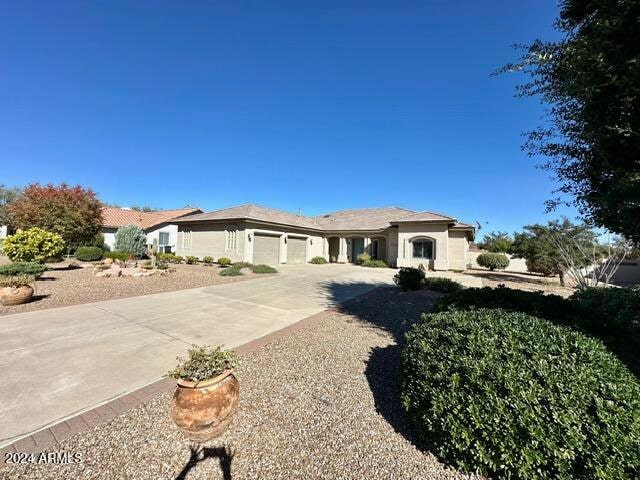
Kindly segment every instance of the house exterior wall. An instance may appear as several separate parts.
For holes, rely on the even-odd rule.
[[[449,269],[454,270],[465,270],[467,267],[469,243],[465,232],[461,231],[451,230],[449,232]]]
[[[447,223],[412,224],[408,223],[406,224],[400,224],[398,228],[398,255],[396,263],[397,267],[418,267],[421,263],[427,268],[435,270],[449,270],[449,234]],[[420,237],[433,239],[435,251],[435,258],[431,260],[427,260],[413,257],[413,249],[412,240]]]
[[[306,263],[315,256],[322,256],[328,259],[328,251],[325,252],[325,246],[323,237],[320,233],[303,229],[273,226],[249,222],[246,225],[246,233],[244,243],[244,261],[253,263],[253,237],[256,233],[260,233],[276,235],[280,236],[280,263],[283,264],[287,262],[287,243],[284,239],[289,236],[300,238],[304,238],[306,242]]]
[[[111,228],[103,227],[102,231],[104,238],[104,245],[109,249],[107,250],[113,251],[115,246],[115,233],[117,232],[117,228]]]
[[[387,262],[390,266],[395,267],[397,266],[398,252],[398,228],[390,228],[387,232]]]
[[[238,223],[205,223],[183,224],[179,225],[177,234],[176,253],[181,256],[195,256],[201,259],[206,256],[211,256],[216,260],[221,257],[226,257],[235,262],[244,260],[244,254],[245,244],[244,240],[246,229],[242,221]],[[236,244],[235,249],[227,250],[227,230],[236,232]],[[191,245],[185,244],[185,232],[191,232]]]
[[[177,238],[178,234],[178,226],[175,224],[167,224],[165,225],[159,226],[146,232],[147,239],[147,243],[149,246],[153,245],[154,239],[158,241],[158,245],[160,246],[159,239],[159,232],[165,232],[169,233],[169,242],[168,246],[170,246],[172,253],[176,251]]]

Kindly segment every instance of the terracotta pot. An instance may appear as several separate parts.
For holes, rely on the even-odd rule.
[[[173,396],[171,408],[171,415],[175,423],[188,438],[195,441],[202,442],[220,435],[229,425],[238,407],[240,389],[239,382],[231,370],[227,370],[221,374],[211,379],[200,382],[193,382],[179,379]]]
[[[17,305],[29,302],[32,298],[34,290],[31,286],[27,285],[16,287],[4,287],[0,288],[0,303],[5,306],[10,306]]]

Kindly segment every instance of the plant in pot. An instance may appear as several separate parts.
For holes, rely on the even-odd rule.
[[[29,285],[35,281],[34,275],[22,274],[7,276],[0,276],[0,303],[5,306],[9,306],[18,305],[29,302],[33,298],[34,289]]]
[[[219,346],[215,348],[193,345],[186,358],[178,357],[178,366],[167,374],[177,380],[177,386],[172,399],[171,410],[172,419],[181,431],[191,440],[202,442],[220,435],[229,425],[238,407],[240,388],[239,383],[232,370],[240,364],[240,359],[233,350],[224,350]]]

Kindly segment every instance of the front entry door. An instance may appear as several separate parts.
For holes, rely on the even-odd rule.
[[[364,239],[362,238],[353,238],[352,241],[352,256],[350,260],[353,263],[357,262],[357,257],[362,253],[364,253]]]

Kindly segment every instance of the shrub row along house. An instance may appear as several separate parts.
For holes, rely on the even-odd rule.
[[[202,209],[190,208],[147,212],[125,208],[106,207],[102,209],[104,244],[110,250],[114,250],[115,240],[115,234],[119,228],[129,225],[135,225],[141,227],[147,235],[147,245],[152,245],[154,240],[157,239],[159,252],[175,252],[178,231],[178,227],[172,220],[191,214],[202,213]]]
[[[198,256],[227,257],[234,261],[245,261],[257,264],[302,264],[317,256],[323,257],[329,261],[341,263],[354,262],[359,254],[364,252],[393,266],[417,266],[421,264],[432,270],[464,270],[468,262],[469,243],[474,237],[474,228],[452,217],[427,211],[417,212],[397,207],[345,210],[314,217],[307,217],[256,205],[248,204],[206,213],[192,214],[171,220],[178,226],[176,252],[182,256]]]

